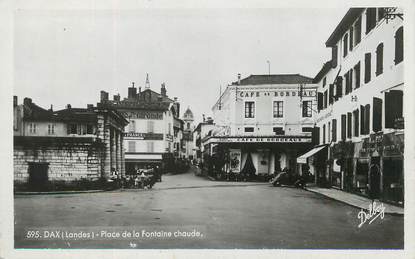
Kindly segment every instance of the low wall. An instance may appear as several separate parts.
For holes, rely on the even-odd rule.
[[[20,136],[14,138],[14,180],[18,183],[24,183],[28,181],[29,177],[29,163],[48,163],[48,181],[71,181],[83,179],[96,180],[100,178],[102,173],[102,165],[101,161],[105,155],[103,143],[96,142],[94,138],[66,137],[28,137]]]

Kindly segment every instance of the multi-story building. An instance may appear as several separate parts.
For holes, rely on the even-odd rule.
[[[43,189],[49,182],[58,181],[64,181],[68,182],[81,179],[96,180],[100,178],[109,178],[111,171],[117,170],[123,176],[124,172],[123,133],[127,122],[121,114],[112,109],[105,109],[91,105],[86,108],[73,108],[68,104],[66,109],[56,111],[43,109],[37,105],[29,98],[25,98],[23,104],[18,104],[17,96],[14,96],[14,176],[16,184],[28,183],[30,188]]]
[[[213,119],[209,117],[205,120],[205,117],[203,117],[203,121],[198,124],[195,128],[193,132],[193,144],[194,148],[193,153],[193,157],[199,164],[204,162],[204,159],[203,155],[205,152],[205,146],[204,146],[202,141],[215,127],[214,122],[213,124]]]
[[[167,95],[165,84],[161,84],[161,90],[160,94],[152,90],[147,86],[142,92],[140,87],[138,88],[139,92],[137,94],[137,88],[133,86],[128,88],[128,97],[121,100],[120,95],[114,95],[113,100],[109,100],[107,92],[101,90],[101,105],[107,107],[114,108],[126,117],[129,122],[124,133],[125,159],[126,174],[134,174],[138,168],[144,168],[150,165],[161,165],[163,160],[167,160],[171,161],[173,158],[174,144],[174,124],[180,113],[180,105],[176,97],[172,100]]]
[[[323,180],[335,187],[365,195],[376,193],[383,199],[403,204],[403,181],[404,177],[403,164],[404,133],[403,128],[403,91],[404,87],[403,72],[403,28],[402,11],[398,8],[353,8],[348,11],[332,33],[326,42],[326,46],[332,49],[332,59],[325,64],[316,76],[314,80],[318,87],[318,113],[316,117],[316,121],[320,134],[319,142],[329,147],[323,151],[326,163],[309,163],[311,167],[318,165],[318,170]]]
[[[312,147],[312,135],[314,124],[314,118],[317,105],[316,98],[316,85],[312,84],[312,78],[306,77],[299,74],[276,74],[274,75],[253,75],[241,80],[238,74],[238,80],[227,87],[212,109],[216,128],[206,137],[202,141],[204,146],[209,146],[212,156],[216,153],[225,158],[225,163],[221,169],[227,172],[242,173],[254,177],[258,175],[270,175],[285,168],[296,171],[296,157]]]

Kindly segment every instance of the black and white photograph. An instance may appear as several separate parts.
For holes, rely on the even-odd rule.
[[[25,254],[64,251],[68,257],[73,251],[80,258],[94,255],[91,250],[116,258],[122,253],[184,251],[214,251],[216,256],[232,251],[259,256],[253,252],[299,252],[298,257],[340,251],[369,252],[364,258],[389,255],[400,258],[413,258],[410,226],[413,202],[413,138],[408,127],[413,119],[413,78],[413,43],[413,2],[355,4],[283,5],[267,6],[262,4],[199,6],[184,1],[177,5],[148,0],[138,3],[115,1],[72,4],[59,1],[17,2],[9,14],[11,39],[9,84],[3,94],[6,137],[2,137],[6,150],[2,158],[10,164],[4,174],[9,199],[4,196],[11,219],[3,222],[11,232],[0,232],[0,238],[7,238],[11,255],[1,254],[6,246],[2,239],[0,258],[20,258]]]

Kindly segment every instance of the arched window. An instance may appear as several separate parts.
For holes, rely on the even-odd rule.
[[[398,64],[403,61],[403,26],[402,26],[396,31],[395,36],[395,64]]]

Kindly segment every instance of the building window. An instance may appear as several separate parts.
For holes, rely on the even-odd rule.
[[[350,70],[344,75],[346,83],[345,84],[345,93],[346,95],[352,92],[352,87],[353,81],[352,83],[353,75],[353,71],[352,69]]]
[[[285,133],[285,132],[282,127],[275,127],[274,126],[273,131],[275,134],[276,135],[284,135]]]
[[[319,92],[318,92],[317,96],[317,100],[318,110],[319,111],[323,109],[323,101],[324,97],[323,93]]]
[[[54,130],[54,126],[56,125],[52,124],[49,124],[48,127],[48,133],[49,135],[53,135],[55,133]]]
[[[402,118],[403,114],[403,92],[401,91],[396,90],[392,90],[388,92],[385,92],[385,128],[395,128],[395,121],[398,119]]]
[[[383,73],[383,43],[381,43],[377,46],[376,53],[376,76],[377,76]]]
[[[93,130],[94,128],[92,124],[87,124],[87,134],[94,134]]]
[[[373,100],[373,106],[372,117],[373,119],[372,124],[372,128],[374,132],[377,132],[382,130],[382,99],[374,97]]]
[[[356,28],[354,29],[355,37],[354,35],[355,41],[355,47],[359,42],[360,44],[361,38],[361,15],[357,20],[354,26]]]
[[[324,108],[327,108],[328,100],[328,93],[327,89],[324,93]]]
[[[152,153],[154,152],[154,142],[149,141],[151,142],[147,142],[147,152]],[[177,143],[177,146],[179,146],[179,143]]]
[[[336,142],[337,140],[337,121],[336,119],[332,119],[332,138],[331,138],[333,142]]]
[[[147,121],[147,133],[154,133],[154,121]]]
[[[77,134],[77,125],[75,124],[69,124],[68,129],[68,134]]]
[[[343,57],[346,57],[348,53],[348,34],[345,34],[343,38]]]
[[[249,101],[250,102],[245,102],[245,118],[254,118],[255,116],[255,102]]]
[[[329,95],[328,100],[329,104],[332,104],[334,100],[334,84],[330,84],[329,87]]]
[[[346,138],[346,119],[347,121],[346,115],[341,115],[341,139],[344,141]]]
[[[360,87],[360,61],[354,66],[354,68],[355,88],[356,89]]]
[[[340,76],[338,76],[336,82],[336,94],[335,96],[336,100],[343,96],[343,78]]]
[[[365,106],[360,105],[360,121],[361,125],[360,126],[360,130],[362,135],[366,135],[370,133],[370,127],[369,129],[370,123],[370,106],[369,104]]]
[[[129,132],[135,132],[136,131],[136,127],[135,120],[131,120],[129,124]]]
[[[254,127],[245,127],[244,130],[244,132],[254,132]]]
[[[366,53],[365,56],[365,77],[364,79],[365,83],[366,83],[370,82],[371,78],[371,53]]]
[[[334,68],[338,67],[337,66],[338,61],[337,63],[338,55],[338,49],[337,45],[336,45],[332,47],[332,57],[331,64],[332,62],[332,67]]]
[[[323,144],[327,143],[326,142],[326,126],[324,123],[323,128],[323,134],[322,136]]]
[[[283,116],[283,101],[274,101],[273,104],[273,117],[276,118],[282,118]]]
[[[326,85],[326,77],[323,78],[322,86],[325,87]]]
[[[302,127],[302,132],[311,132],[312,133],[313,132],[313,128],[311,127]]]
[[[312,117],[312,101],[303,101],[302,117]]]
[[[330,143],[331,139],[331,122],[328,122],[327,131],[327,142]]]
[[[32,133],[36,133],[36,124],[34,123],[30,123],[29,126],[29,132]]]
[[[351,138],[352,136],[352,113],[348,112],[347,115],[347,138]]]
[[[358,109],[354,111],[353,112],[354,132],[354,136],[357,137],[359,136],[359,111]]]
[[[128,152],[135,152],[136,150],[136,142],[134,141],[128,141]]]
[[[349,50],[352,51],[353,47],[353,43],[354,43],[353,41],[354,27],[352,26],[349,31]]]
[[[368,34],[376,25],[376,8],[367,8],[366,13],[366,34]]]
[[[395,36],[395,64],[398,64],[403,61],[403,27],[401,27],[396,31]]]

